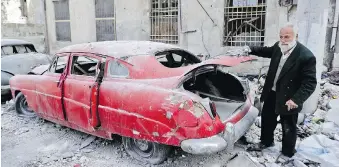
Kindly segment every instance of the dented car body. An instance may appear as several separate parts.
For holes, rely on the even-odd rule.
[[[37,115],[43,118],[74,129],[111,140],[114,133],[123,137],[123,143],[127,152],[137,159],[156,164],[163,162],[173,146],[181,147],[184,151],[194,154],[208,154],[232,148],[235,142],[249,129],[258,114],[258,110],[253,106],[249,94],[248,83],[234,75],[226,72],[220,67],[230,67],[246,61],[251,61],[251,57],[232,57],[226,56],[202,61],[196,56],[176,46],[148,41],[110,41],[73,45],[62,49],[56,54],[52,64],[39,69],[41,75],[18,75],[11,78],[10,82],[12,94],[16,99],[16,107],[19,114]]]

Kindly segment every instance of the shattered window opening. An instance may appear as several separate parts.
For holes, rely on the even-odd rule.
[[[55,18],[56,34],[56,40],[59,41],[71,41],[71,31],[70,22],[69,5],[69,1],[67,0],[62,0],[60,1],[53,1],[54,5]]]
[[[109,62],[109,75],[113,77],[125,77],[129,76],[129,72],[128,68],[123,65],[123,64],[116,60],[113,60]]]
[[[48,71],[52,73],[56,73],[60,74],[63,73],[64,70],[67,64],[68,58],[68,56],[57,56],[53,62],[53,63],[50,67]]]
[[[251,46],[264,46],[265,28],[265,19],[267,6],[266,4],[266,0],[225,0],[224,19],[225,23],[224,26],[224,35],[223,46],[242,46],[246,45]]]
[[[81,55],[74,55],[73,57],[71,69],[71,74],[75,75],[86,76],[92,76],[92,77],[96,76],[97,72],[97,68],[99,60],[95,58],[87,56]]]
[[[116,36],[115,31],[116,27],[115,22],[114,0],[95,0],[95,10],[96,30],[96,35],[97,41],[107,41],[116,40]]]
[[[178,0],[151,0],[151,13],[150,17],[151,21],[151,32],[150,39],[151,41],[167,43],[174,44],[178,44],[179,37],[178,30],[178,10],[179,12],[178,4]]]

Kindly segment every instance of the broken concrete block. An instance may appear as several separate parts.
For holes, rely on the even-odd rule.
[[[89,136],[86,140],[82,142],[80,148],[79,149],[85,148],[86,147],[96,139],[96,137],[94,136]]]
[[[321,133],[333,138],[335,138],[336,135],[339,135],[339,126],[332,122],[325,122],[324,124],[323,122],[321,129]]]
[[[239,154],[239,155],[235,157],[235,158],[228,162],[227,167],[260,167],[261,165],[257,162],[253,161],[249,156],[241,154]]]
[[[313,115],[314,117],[312,118],[320,119],[324,119],[326,116],[327,112],[321,109],[320,109],[316,110],[316,111]]]
[[[334,124],[339,125],[339,108],[337,109],[330,109],[327,114],[325,120],[331,122],[336,123]]]
[[[328,108],[331,109],[337,109],[338,111],[339,107],[339,99],[333,99],[332,101],[331,99],[327,105]]]

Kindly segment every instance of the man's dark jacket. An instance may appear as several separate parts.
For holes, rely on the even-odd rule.
[[[310,96],[314,91],[316,87],[317,83],[316,74],[316,59],[312,52],[299,42],[298,41],[296,46],[292,52],[288,57],[281,71],[278,79],[276,85],[276,113],[284,115],[295,114],[301,111],[304,103]],[[273,87],[275,77],[276,73],[282,54],[279,46],[277,41],[273,46],[269,47],[250,47],[251,51],[249,54],[255,55],[260,57],[271,58],[270,64],[260,101],[265,101]],[[293,109],[289,111],[287,109],[286,102],[290,99],[298,105],[298,108]]]

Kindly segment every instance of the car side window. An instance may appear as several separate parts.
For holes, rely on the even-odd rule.
[[[129,75],[129,73],[128,68],[123,65],[123,64],[116,60],[111,60],[109,63],[109,72],[110,76],[117,77],[125,77]]]
[[[28,53],[28,52],[25,46],[21,45],[19,45],[15,46],[16,49],[18,54],[24,53]]]
[[[14,50],[13,46],[4,46],[3,45],[2,50],[4,53],[4,54],[9,55],[10,54],[14,54]]]
[[[49,72],[54,73],[61,73],[59,74],[63,73],[64,70],[67,64],[68,58],[68,56],[57,56],[53,62],[53,63],[50,67]]]
[[[77,56],[73,56],[73,61],[71,69],[71,74],[77,75],[92,76],[96,76],[97,72],[97,67],[99,60],[95,58],[87,56],[75,55]]]

